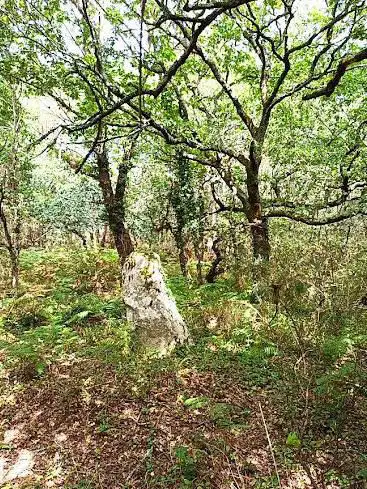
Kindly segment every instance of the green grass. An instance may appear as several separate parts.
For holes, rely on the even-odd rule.
[[[363,399],[367,399],[367,371],[364,358],[367,341],[363,309],[357,313],[349,296],[342,302],[339,294],[329,297],[323,314],[317,313],[318,296],[312,303],[309,290],[296,282],[293,291],[290,284],[284,295],[285,306],[276,316],[271,300],[267,300],[255,305],[251,303],[251,289],[239,287],[233,277],[226,276],[215,283],[201,286],[179,275],[177,264],[164,263],[168,285],[192,333],[193,343],[177,348],[171,356],[163,358],[139,351],[124,318],[126,314],[122,305],[117,255],[111,251],[68,251],[60,249],[48,252],[31,250],[22,253],[22,274],[21,293],[16,297],[4,297],[1,301],[0,346],[3,375],[12,374],[26,388],[27,383],[47,378],[48,370],[54,365],[92,360],[105,365],[130,382],[132,395],[144,399],[163,373],[179,376],[180,372],[209,373],[216,378],[227,378],[251,395],[261,392],[271,396],[282,411],[283,423],[287,423],[284,438],[275,448],[285,459],[296,460],[298,453],[312,452],[322,439],[346,437],[347,443],[357,434],[344,433],[348,419],[342,414],[352,409],[356,417],[364,415]],[[251,411],[238,409],[235,404],[206,396],[193,395],[182,387],[182,404],[187,411],[201,413],[214,428],[237,434],[246,431]],[[179,487],[200,487],[199,468],[206,455],[185,445],[178,445],[172,469],[166,475],[156,478],[157,487],[179,481]],[[108,414],[98,421],[96,430],[107,437],[113,430]],[[256,482],[258,488],[277,487],[272,476]],[[362,453],[356,463],[360,480],[365,476]],[[302,415],[305,409],[305,395],[307,399],[308,426],[304,427]],[[329,477],[340,478],[352,476],[331,472]],[[332,309],[337,307],[340,311],[338,322]],[[91,487],[87,481],[74,487]],[[154,464],[148,457],[146,463]]]
[[[116,254],[112,250],[96,251],[68,251],[60,249],[51,252],[29,251],[22,253],[22,286],[25,293],[15,298],[2,299],[2,335],[1,344],[13,364],[17,360],[48,364],[70,354],[99,358],[108,363],[117,365],[125,362],[128,355],[132,356],[130,333],[124,321],[124,312],[118,280],[118,262]],[[194,338],[194,345],[177,349],[170,359],[161,361],[150,359],[149,368],[155,363],[163,369],[190,366],[198,370],[222,371],[229,369],[239,375],[246,375],[246,382],[253,385],[264,386],[277,381],[279,374],[277,367],[278,359],[289,353],[289,345],[294,346],[294,334],[292,320],[282,313],[270,324],[268,319],[260,316],[264,312],[250,304],[250,290],[239,290],[231,277],[201,286],[179,275],[167,277],[167,282],[182,314],[188,322]],[[350,329],[344,333],[327,336],[313,347],[313,353],[324,366],[324,377],[320,377],[319,384],[323,385],[323,378],[333,378],[333,370],[325,367],[334,365],[357,345],[366,343],[366,336],[352,334]],[[177,273],[177,268],[169,264],[166,269],[166,274],[173,270]],[[281,339],[286,338],[285,342],[276,341],[275,330]]]

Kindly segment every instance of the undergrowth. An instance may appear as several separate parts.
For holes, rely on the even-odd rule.
[[[305,461],[322,449],[329,450],[333,443],[354,447],[352,461],[333,459],[321,477],[352,481],[366,478],[367,447],[358,447],[359,439],[351,423],[366,416],[367,378],[366,359],[366,309],[358,302],[366,284],[366,268],[362,271],[364,258],[357,255],[347,263],[345,257],[333,250],[330,256],[322,246],[311,252],[307,268],[303,262],[294,267],[299,249],[278,247],[277,268],[270,271],[270,284],[279,284],[280,298],[276,304],[270,288],[264,300],[254,304],[251,295],[251,283],[239,286],[235,276],[225,275],[213,284],[197,285],[194,279],[185,279],[178,272],[177,264],[168,261],[165,265],[168,285],[192,333],[193,344],[178,348],[169,358],[158,358],[152,354],[138,352],[125,319],[125,312],[121,302],[118,263],[115,253],[109,250],[88,251],[82,250],[24,251],[21,256],[22,280],[20,293],[15,297],[3,293],[1,301],[0,338],[1,377],[7,381],[7,388],[26,389],[29,382],[42,382],[54,365],[93,361],[115,369],[116,375],[129,380],[133,397],[144,399],[161,375],[172,374],[180,379],[193,372],[229,377],[248,393],[267,392],[281,408],[280,424],[283,440],[275,443],[276,457],[286,463],[305,465]],[[182,402],[187,409],[199,410],[219,429],[232,430],[246,426],[248,413],[228,404],[204,396],[191,398],[183,390]],[[166,476],[167,481],[180,479],[182,487],[197,487],[198,469],[205,454],[185,446],[177,446],[173,466]],[[273,476],[266,481],[258,480],[256,487],[276,487]],[[6,402],[7,395],[2,391],[2,403]],[[100,430],[108,433],[105,422]],[[164,484],[164,477],[155,483]],[[347,282],[358,280],[359,284]]]

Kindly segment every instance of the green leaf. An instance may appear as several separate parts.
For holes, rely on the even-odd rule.
[[[296,432],[290,432],[287,437],[286,444],[289,447],[297,449],[300,448],[300,447],[302,443],[298,436]]]
[[[209,400],[207,397],[203,396],[199,397],[197,397],[189,398],[184,401],[184,405],[187,407],[194,409],[196,409],[204,407],[208,404]]]
[[[47,366],[43,363],[37,363],[35,367],[35,369],[38,375],[40,376],[44,374],[46,367]]]
[[[367,468],[365,468],[360,470],[359,470],[357,474],[357,478],[360,479],[367,480]]]
[[[85,318],[91,314],[91,311],[87,310],[86,310],[79,312],[71,317],[65,324],[72,324],[77,322]]]

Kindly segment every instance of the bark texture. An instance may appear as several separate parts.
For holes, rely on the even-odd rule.
[[[115,192],[113,189],[111,180],[108,156],[105,147],[97,152],[98,178],[107,214],[109,226],[113,235],[115,244],[120,260],[122,266],[126,259],[133,250],[134,246],[129,232],[125,224],[125,195],[127,180],[127,176],[130,166],[122,162],[119,167],[118,172],[118,177]]]
[[[3,190],[0,199],[0,222],[2,225],[4,235],[6,242],[5,246],[8,251],[11,265],[11,278],[12,288],[17,291],[19,284],[19,277],[20,265],[19,261],[20,253],[20,221],[15,226],[12,233],[9,226],[7,217],[4,209],[3,202]]]
[[[214,283],[218,275],[219,275],[224,272],[224,268],[221,265],[222,260],[223,262],[223,257],[221,252],[220,247],[221,238],[217,238],[213,241],[212,250],[215,255],[215,258],[212,263],[209,271],[206,276],[206,281],[209,283]]]
[[[190,339],[188,330],[178,310],[175,302],[164,282],[163,271],[162,273],[159,257],[155,255],[149,257],[135,252],[127,259],[123,268],[123,286],[124,294],[123,299],[127,309],[127,319],[136,332],[140,343],[144,346],[156,350],[161,354],[167,354],[178,344],[182,344]]]
[[[250,161],[247,166],[247,182],[248,202],[247,217],[249,222],[253,248],[253,254],[255,259],[262,259],[268,262],[270,255],[270,247],[267,221],[264,217],[262,211],[260,191],[259,180],[259,170],[261,162],[261,154],[257,154],[255,142],[252,146]]]

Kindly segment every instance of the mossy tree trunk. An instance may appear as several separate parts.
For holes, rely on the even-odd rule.
[[[116,186],[114,190],[112,185],[108,155],[105,145],[104,145],[96,151],[98,171],[98,179],[102,193],[107,215],[108,223],[114,239],[116,249],[122,266],[129,255],[134,249],[133,242],[125,222],[125,197],[128,173],[131,168],[131,164],[129,160],[121,162],[118,168],[118,174]]]

